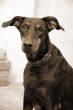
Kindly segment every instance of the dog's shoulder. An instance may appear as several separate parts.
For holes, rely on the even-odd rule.
[[[61,49],[59,49],[54,45],[53,44],[53,49],[57,51],[57,56],[61,56],[60,57],[62,61],[61,62],[62,70],[64,71],[68,71],[66,72],[72,73],[73,72],[73,68],[71,66],[68,62],[67,60],[62,54],[60,50]]]
[[[56,65],[57,65],[59,71],[67,73],[73,73],[73,69],[68,62],[64,57],[61,52],[60,49],[58,49],[53,43],[52,46],[52,56],[51,61],[52,65],[54,63]]]
[[[52,54],[59,56],[62,56],[62,54],[59,48],[53,44],[51,44],[52,52]]]

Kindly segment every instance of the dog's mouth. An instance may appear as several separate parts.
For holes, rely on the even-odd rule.
[[[34,49],[26,47],[22,45],[22,51],[27,54],[35,54],[37,50],[35,51],[32,50]]]
[[[27,48],[22,45],[22,50],[26,55],[28,60],[31,61],[33,59],[34,60],[38,52],[38,50],[34,51],[33,52],[32,48]]]
[[[22,51],[26,53],[32,53],[32,49],[30,48],[28,48],[22,45]]]
[[[40,46],[31,46],[33,47],[24,46],[24,44],[22,44],[22,50],[24,53],[33,54],[34,54],[38,51],[39,47]]]

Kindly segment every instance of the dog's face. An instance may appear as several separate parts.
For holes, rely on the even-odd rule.
[[[19,29],[21,36],[22,44],[22,48],[25,53],[29,53],[27,52],[31,53],[35,53],[39,48],[41,44],[42,40],[46,39],[43,37],[45,37],[46,27],[44,22],[42,21],[44,20],[39,19],[35,18],[37,19],[33,18],[25,18],[23,21],[23,22],[20,27]]]
[[[2,26],[4,27],[11,26],[15,26],[19,31],[21,35],[22,45],[22,50],[26,53],[34,53],[38,51],[42,43],[44,46],[44,41],[46,40],[46,36],[48,36],[48,32],[49,32],[54,29],[55,29],[55,28],[59,30],[60,29],[64,30],[63,27],[60,26],[56,18],[54,17],[46,17],[39,19],[41,18],[31,18],[16,16],[18,17],[14,17],[12,20],[5,22],[4,22]]]

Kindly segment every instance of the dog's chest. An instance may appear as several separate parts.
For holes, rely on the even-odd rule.
[[[34,85],[34,89],[35,88],[41,84],[41,83],[45,83],[49,84],[54,82],[55,78],[55,69],[52,69],[52,67],[48,68],[48,64],[47,66],[45,65],[44,67],[40,68],[34,68],[30,69],[28,68],[26,72],[25,70],[24,77],[24,86],[27,87],[25,86],[30,85],[30,87],[33,87]]]

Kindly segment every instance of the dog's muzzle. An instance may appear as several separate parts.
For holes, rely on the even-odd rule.
[[[28,44],[24,43],[23,45],[22,43],[22,50],[26,53],[31,53],[32,51],[32,44]]]

